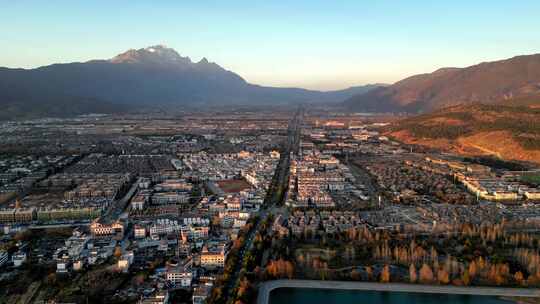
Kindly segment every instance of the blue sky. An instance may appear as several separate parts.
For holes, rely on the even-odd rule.
[[[462,66],[524,54],[540,53],[540,0],[510,1],[390,1],[336,1],[298,0],[204,1],[172,0],[56,1],[0,0],[0,66],[29,68],[57,62],[69,62],[111,57],[130,48],[139,48],[162,43],[195,60],[204,57],[238,73],[251,82],[265,85],[306,87],[320,89],[331,89],[376,82],[390,83],[413,74],[428,72],[447,66]]]

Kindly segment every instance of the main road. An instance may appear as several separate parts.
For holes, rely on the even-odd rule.
[[[130,188],[123,197],[117,200],[114,200],[104,214],[100,217],[99,221],[104,223],[108,223],[116,221],[124,211],[127,207],[129,202],[136,192],[141,179],[142,178],[138,178],[131,186]]]
[[[277,166],[271,183],[257,221],[254,228],[249,231],[241,248],[239,254],[233,273],[226,287],[228,302],[233,294],[239,284],[241,271],[244,260],[245,254],[251,250],[256,233],[260,230],[262,225],[268,217],[273,206],[284,204],[285,194],[289,181],[289,177],[291,153],[298,153],[298,149],[300,140],[301,133],[300,133],[303,114],[303,109],[299,109],[296,113],[294,117],[289,123],[287,132],[288,136],[286,144],[281,153],[279,162]]]

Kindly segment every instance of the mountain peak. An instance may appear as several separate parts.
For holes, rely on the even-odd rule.
[[[167,48],[165,45],[154,45],[156,46],[151,46],[144,48],[145,51],[153,53],[157,52],[161,52],[168,49],[173,51],[175,50]]]
[[[205,57],[204,56],[201,60],[196,63],[196,66],[200,68],[223,69],[222,67],[215,63],[210,61]]]
[[[177,52],[173,48],[168,48],[164,45],[157,45],[135,50],[136,49],[131,49],[127,51],[116,56],[110,60],[113,63],[132,63],[158,65],[166,65],[177,64],[184,65],[191,64],[192,62],[189,57],[183,57]]]
[[[451,72],[459,71],[460,69],[461,68],[451,67],[442,67],[444,68],[440,68],[433,72],[432,74],[443,74]]]

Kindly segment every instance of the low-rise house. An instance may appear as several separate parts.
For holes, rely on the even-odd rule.
[[[7,252],[3,250],[0,250],[0,267],[7,263],[9,258],[9,256]]]
[[[204,246],[200,257],[200,261],[201,267],[211,269],[219,268],[223,268],[225,264],[225,261],[227,253],[224,245],[221,245],[214,248],[210,248],[210,249],[206,246]]]
[[[146,297],[145,297],[138,302],[140,304],[168,304],[169,302],[169,295],[168,291],[164,290],[165,291],[160,291],[150,296]]]
[[[84,264],[82,260],[78,260],[74,262],[73,263],[73,270],[76,271],[81,271],[83,268]]]
[[[184,287],[190,287],[192,283],[193,275],[193,274],[190,268],[180,265],[176,265],[178,266],[173,266],[168,268],[167,270],[166,277],[167,281],[171,282],[177,286]]]
[[[15,267],[19,267],[27,260],[27,256],[25,252],[19,251],[18,252],[12,255],[12,260],[14,268]]]
[[[136,225],[135,224],[134,231],[134,237],[137,238],[145,238],[146,236],[146,228],[144,226]]]
[[[63,259],[59,261],[58,260],[56,267],[56,272],[59,273],[67,273],[69,272],[69,268],[70,264],[68,259]]]
[[[193,304],[202,304],[206,303],[206,300],[210,295],[212,289],[212,285],[210,284],[206,284],[194,288],[192,299]]]
[[[121,271],[126,272],[128,271],[130,266],[133,264],[134,260],[134,255],[133,251],[131,251],[126,253],[118,260],[117,264],[117,268]]]
[[[144,196],[142,195],[138,195],[134,197],[131,202],[131,209],[137,211],[143,211],[146,204],[148,199]]]
[[[90,227],[91,232],[93,236],[97,238],[106,237],[112,237],[116,239],[122,239],[124,235],[125,227],[125,223],[121,221],[116,221],[112,223],[102,223],[98,220],[92,223]]]

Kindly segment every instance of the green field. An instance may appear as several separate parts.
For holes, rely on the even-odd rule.
[[[537,185],[535,186],[540,186],[540,173],[535,173],[537,174],[526,174],[522,176],[522,180],[527,183]]]

